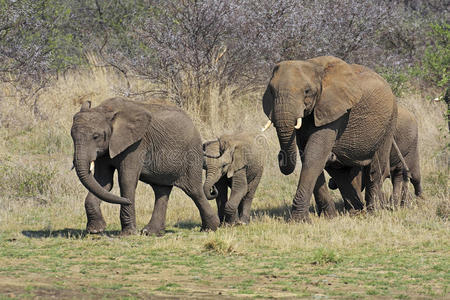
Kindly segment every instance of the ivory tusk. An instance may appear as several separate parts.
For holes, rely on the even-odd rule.
[[[295,130],[296,128],[297,130],[301,128],[302,122],[302,118],[298,118],[297,121],[296,125],[294,126]]]
[[[93,160],[90,164],[90,172],[93,173],[95,165]]]
[[[263,132],[267,130],[272,124],[271,120],[269,120],[266,124],[261,130]]]

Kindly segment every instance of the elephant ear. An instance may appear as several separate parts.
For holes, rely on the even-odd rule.
[[[110,158],[113,158],[130,146],[142,139],[151,121],[151,114],[142,108],[134,105],[129,105],[125,109],[115,113],[112,120],[112,132],[109,147]]]
[[[362,96],[362,91],[359,85],[358,77],[352,66],[337,58],[329,56],[324,56],[308,60],[323,67],[322,82],[322,91],[314,109],[314,115],[315,125],[318,127],[333,122],[343,115],[356,104],[359,102]]]
[[[227,151],[230,151],[231,159],[231,163],[228,169],[227,173],[227,177],[229,178],[233,177],[234,173],[244,168],[247,164],[245,155],[245,151],[243,147],[239,145],[234,145]]]

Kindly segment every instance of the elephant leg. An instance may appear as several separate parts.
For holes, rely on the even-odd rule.
[[[225,207],[228,197],[228,186],[226,180],[228,179],[224,178],[221,178],[215,185],[218,191],[218,196],[216,199],[217,206],[219,219],[221,224],[224,222],[225,211]]]
[[[196,163],[197,161],[201,162],[203,158],[201,156],[193,159],[188,169],[188,172],[177,186],[183,190],[194,202],[199,211],[201,218],[202,222],[202,226],[201,230],[205,231],[210,230],[216,231],[220,223],[219,219],[206,197],[203,190],[202,175],[202,163]]]
[[[165,224],[167,208],[169,197],[173,187],[171,186],[166,186],[152,185],[155,195],[155,203],[151,218],[149,222],[142,230],[142,235],[150,235],[154,234],[160,236],[164,234],[165,230]]]
[[[135,165],[134,160],[131,163],[123,162],[120,166],[118,170],[118,174],[121,196],[130,200],[132,204],[126,205],[121,205],[120,212],[120,219],[122,228],[121,235],[128,235],[136,233],[136,227],[135,204],[135,193],[141,168]]]
[[[382,191],[382,185],[384,180],[389,176],[390,170],[390,164],[389,166],[391,148],[393,143],[392,131],[388,135],[382,143],[379,148],[376,152],[371,162],[368,166],[364,167],[364,179],[366,185],[365,192],[366,207],[368,211],[373,211],[377,205],[376,201],[378,200],[378,206],[382,206],[385,201],[384,199],[384,195]]]
[[[335,204],[331,196],[327,187],[324,172],[322,172],[317,179],[316,184],[313,191],[318,211],[319,216],[323,215],[331,218],[337,215]]]
[[[239,219],[241,223],[248,224],[250,221],[251,206],[257,187],[259,184],[261,178],[262,177],[258,176],[248,183],[248,191],[246,195],[244,197],[239,205],[238,209],[239,215]]]
[[[401,195],[400,200],[400,206],[402,207],[406,204],[409,193],[408,188],[408,181],[403,180],[402,183]]]
[[[400,169],[396,169],[391,172],[391,180],[393,188],[392,197],[392,208],[397,208],[400,202],[400,198],[403,198],[402,193],[403,188],[404,190],[404,185],[405,185],[407,189],[407,182],[403,183],[403,173],[401,167]]]
[[[86,229],[87,233],[99,233],[103,232],[106,227],[106,223],[102,215],[100,206],[101,200],[91,193],[89,192],[85,200],[85,207],[87,218],[87,222]],[[94,177],[99,184],[105,189],[109,191],[113,188],[113,180],[114,168],[109,165],[106,161],[102,159],[98,159],[95,163]]]
[[[364,177],[366,177],[365,197],[366,203],[366,207],[367,211],[374,211],[377,206],[382,208],[384,201],[384,196],[382,192],[382,181],[378,174],[370,174],[370,167],[365,167],[363,173],[364,171]]]
[[[296,193],[293,200],[291,220],[296,221],[309,221],[309,210],[310,200],[318,178],[323,171],[323,170],[334,145],[336,138],[336,132],[330,125],[325,128],[320,128],[311,134],[306,144],[303,155],[303,163]]]
[[[329,180],[328,185],[329,189],[334,190],[338,189],[338,187],[336,181],[332,176]],[[344,207],[345,211],[351,211],[353,208],[349,201],[343,196],[342,196],[343,198]],[[342,191],[339,192],[341,192],[341,196],[342,195]]]
[[[238,217],[237,210],[239,205],[243,198],[248,192],[248,187],[246,173],[246,168],[236,171],[232,178],[232,182],[230,198],[228,200],[225,206],[225,222],[229,224],[233,224],[238,221]]]
[[[193,176],[188,176],[188,178],[196,178],[195,182],[189,182],[188,184],[184,184],[178,185],[194,202],[200,213],[201,218],[202,222],[202,226],[201,230],[204,231],[211,230],[215,231],[220,223],[219,219],[217,215],[213,210],[206,197],[204,193],[202,185],[201,176],[197,176],[193,177]],[[198,172],[198,174],[201,174],[201,168]],[[193,169],[190,170],[193,172]]]
[[[362,187],[362,172],[360,167],[354,167],[350,168],[337,169],[327,168],[328,173],[332,176],[343,198],[346,210],[361,210],[365,207],[362,201],[361,185]]]
[[[413,184],[415,192],[415,195],[418,197],[422,197],[423,189],[422,191],[421,180],[420,168],[417,164],[411,171],[411,183]]]

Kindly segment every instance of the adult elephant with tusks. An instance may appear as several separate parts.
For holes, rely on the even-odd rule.
[[[85,201],[85,206],[87,217],[87,233],[98,233],[103,231],[106,225],[100,209],[100,200],[121,205],[120,218],[123,234],[133,234],[136,230],[135,203],[135,191],[139,180],[151,185],[155,193],[155,204],[150,222],[142,230],[142,234],[159,234],[164,233],[167,204],[173,185],[181,188],[195,203],[200,212],[203,229],[215,230],[219,224],[219,220],[209,204],[203,192],[202,183],[202,165],[203,155],[201,138],[192,121],[185,112],[175,106],[158,100],[142,103],[130,101],[120,98],[113,98],[104,101],[99,106],[92,108],[89,101],[83,103],[80,112],[75,114],[71,131],[74,144],[74,165],[80,181],[89,191]],[[110,192],[113,186],[113,173],[117,170],[121,196],[117,196]],[[94,175],[90,172],[89,164],[95,161]]]
[[[366,166],[368,182],[366,188],[366,201],[368,209],[372,209],[375,198],[380,197],[381,187],[381,179],[389,170],[389,156],[397,115],[397,106],[395,98],[387,82],[370,69],[357,65],[348,64],[340,59],[328,55],[303,61],[282,61],[274,67],[272,76],[263,97],[263,109],[269,120],[268,125],[273,123],[276,129],[281,149],[279,156],[279,166],[282,173],[288,175],[295,170],[298,146],[302,162],[302,167],[296,193],[293,200],[291,220],[298,221],[309,221],[308,210],[311,196],[314,192],[319,212],[329,216],[333,216],[337,213],[325,182],[324,169],[329,156],[333,153],[339,168],[327,167],[336,177],[342,169],[346,170]]]

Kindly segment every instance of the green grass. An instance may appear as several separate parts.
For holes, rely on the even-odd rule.
[[[216,295],[231,296],[272,297],[311,297],[318,295],[341,298],[355,297],[360,298],[375,296],[395,297],[399,299],[422,297],[443,297],[448,295],[450,261],[448,249],[450,249],[448,225],[437,217],[430,221],[418,217],[413,224],[408,221],[416,215],[417,211],[408,209],[399,213],[382,212],[378,215],[357,219],[346,216],[341,216],[332,220],[314,218],[312,224],[287,224],[281,220],[257,217],[251,225],[231,228],[222,228],[215,232],[207,233],[199,232],[198,228],[188,229],[169,226],[170,233],[162,237],[148,237],[140,236],[120,237],[113,231],[103,235],[85,235],[82,228],[65,229],[52,231],[41,230],[36,226],[18,232],[14,230],[2,230],[0,237],[0,294],[26,297],[37,297],[46,293],[71,297],[81,295],[87,296],[86,292],[98,295],[145,297],[150,295],[170,296],[212,297]],[[361,231],[368,235],[365,239],[360,236]],[[228,251],[231,244],[235,251]],[[120,229],[115,225],[112,230]]]

